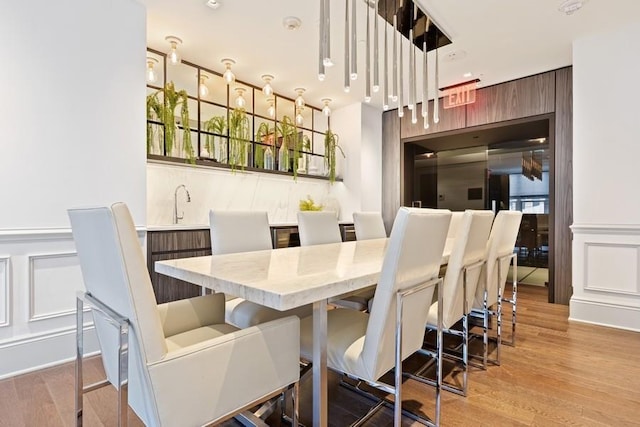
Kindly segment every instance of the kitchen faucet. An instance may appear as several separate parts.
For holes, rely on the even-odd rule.
[[[182,187],[186,193],[186,201],[187,203],[191,202],[190,194],[185,185],[181,184],[181,185],[177,186],[175,190],[174,197],[174,209],[173,222],[174,224],[178,224],[180,220],[184,218],[184,210],[179,216],[178,213],[178,202],[177,200],[178,192]]]

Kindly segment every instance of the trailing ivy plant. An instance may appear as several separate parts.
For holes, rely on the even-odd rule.
[[[285,115],[281,120],[279,128],[277,129],[279,133],[282,138],[282,141],[280,149],[284,150],[295,149],[297,128],[294,121],[290,117]],[[294,177],[296,173],[296,168],[297,160],[294,160]],[[289,165],[287,164],[285,170],[288,170]],[[289,159],[288,154],[285,158]]]
[[[274,141],[276,129],[274,127],[270,127],[267,122],[261,122],[259,126],[256,131],[256,136],[255,138],[257,142],[261,142],[269,145],[274,146]],[[264,161],[264,153],[265,149],[264,146],[257,144],[255,148],[255,160],[254,158],[255,167],[261,168],[265,168]],[[273,154],[277,157],[277,152]]]
[[[226,135],[227,129],[227,122],[225,116],[215,116],[202,124],[205,131],[221,135]],[[207,134],[205,140],[205,146],[209,154],[214,157],[217,162],[222,162],[226,161],[225,150],[222,143],[220,144],[218,154],[215,153],[215,138],[219,138],[222,136],[218,136]]]
[[[191,163],[195,163],[195,155],[191,139],[191,134],[189,126],[188,95],[185,90],[176,91],[175,86],[173,82],[168,82],[163,91],[158,91],[147,96],[147,119],[154,119],[153,114],[164,123],[164,141],[167,154],[172,151],[177,129],[177,124],[175,118],[175,109],[180,105],[180,121],[183,126],[183,149],[185,156]],[[148,123],[147,130],[147,146],[149,151],[152,145],[153,135],[152,125]],[[164,92],[164,102],[160,103],[158,99],[158,93]]]
[[[325,134],[324,142],[325,146],[325,163],[330,183],[333,184],[336,178],[336,148],[340,150],[340,152],[344,158],[345,156],[344,152],[338,143],[339,139],[338,134],[333,133],[329,128]]]
[[[231,113],[229,117],[228,127],[229,129],[229,157],[228,161],[233,171],[238,165],[244,170],[248,147],[250,142],[250,122],[245,110],[241,108],[236,108]]]
[[[164,116],[164,105],[158,98],[159,91],[149,95],[146,97],[146,109],[147,119],[150,120],[162,121]],[[154,129],[158,129],[158,137],[157,139],[160,143],[159,149],[162,151],[161,142],[164,138],[163,128],[159,126],[153,126],[155,125],[147,121],[147,154],[151,153],[154,147],[155,133]]]

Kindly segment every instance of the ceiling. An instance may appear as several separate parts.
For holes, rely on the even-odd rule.
[[[183,41],[180,50],[185,60],[220,72],[224,71],[220,59],[231,58],[237,62],[233,70],[239,80],[260,86],[262,74],[272,74],[276,77],[272,84],[275,91],[283,96],[295,97],[294,88],[306,88],[305,98],[309,104],[322,107],[321,98],[333,98],[331,106],[335,109],[364,99],[365,29],[366,1],[355,0],[358,11],[359,79],[352,83],[350,94],[343,91],[344,1],[331,0],[331,55],[336,65],[328,69],[325,81],[321,82],[317,79],[319,1],[299,0],[220,0],[221,6],[216,10],[207,7],[204,0],[138,0],[147,7],[147,46],[164,51],[168,50],[168,43],[163,39],[168,35],[179,36]],[[588,0],[582,9],[568,16],[558,11],[561,0],[415,0],[454,42],[440,49],[440,88],[466,80],[463,74],[469,72],[485,86],[570,65],[572,61],[571,45],[573,40],[591,34],[608,31],[636,20],[640,12],[640,0]],[[282,21],[285,16],[297,16],[303,22],[299,29],[292,31],[283,28]],[[382,91],[373,94],[372,105],[382,108]],[[408,55],[404,54],[405,70],[408,70]],[[381,55],[379,62],[382,76],[383,63]],[[379,33],[383,34],[384,25],[380,25]],[[432,82],[431,99],[435,95]],[[409,42],[405,39],[405,53]],[[430,63],[434,62],[430,52]]]

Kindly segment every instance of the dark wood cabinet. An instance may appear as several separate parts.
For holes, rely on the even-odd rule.
[[[178,230],[148,231],[147,236],[147,262],[157,302],[162,303],[201,295],[201,287],[160,274],[156,273],[154,265],[156,261],[181,258],[211,255],[211,249],[210,232],[208,228],[196,230]]]

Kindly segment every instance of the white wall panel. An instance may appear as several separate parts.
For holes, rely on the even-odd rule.
[[[61,253],[29,255],[29,321],[40,320],[72,314],[75,312],[75,296],[77,292],[84,289],[82,275],[76,252]]]
[[[10,256],[0,256],[0,327],[10,326],[11,306],[11,286],[10,263]]]
[[[585,250],[585,290],[594,291],[600,291],[623,294],[640,295],[640,288],[638,263],[640,255],[640,246],[636,245],[595,243],[587,241],[584,246]]]

